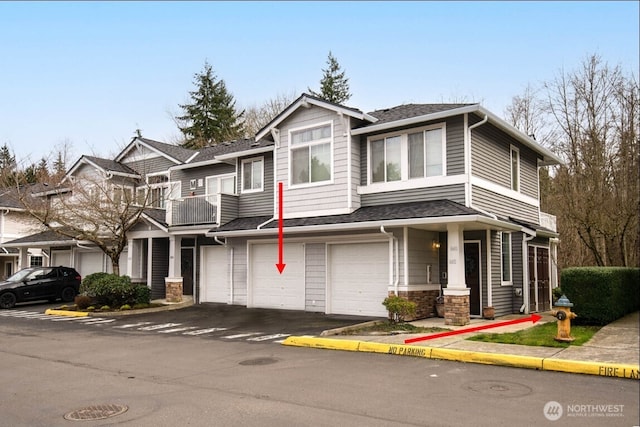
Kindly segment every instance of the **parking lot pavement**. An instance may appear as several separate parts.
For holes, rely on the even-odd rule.
[[[48,321],[52,323],[100,327],[115,332],[138,333],[149,333],[169,335],[197,336],[205,338],[219,339],[224,341],[269,342],[281,343],[286,337],[293,335],[319,335],[325,330],[349,326],[374,319],[355,316],[337,316],[297,311],[266,309],[255,309],[224,304],[206,303],[187,307],[177,310],[138,314],[133,316],[115,317],[101,317],[98,313],[89,317],[72,317],[44,314],[41,306],[24,306],[9,310],[0,310],[0,317],[37,321]]]

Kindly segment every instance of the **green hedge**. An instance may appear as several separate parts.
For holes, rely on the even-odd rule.
[[[624,316],[629,313],[640,310],[640,269],[636,268],[612,267],[576,267],[562,270],[561,277],[561,290],[574,305],[572,309],[578,316],[574,321],[578,324],[605,325]]]
[[[92,298],[93,304],[98,306],[107,305],[111,307],[121,307],[122,305],[149,304],[151,295],[150,289],[146,286],[133,284],[128,276],[119,276],[114,274],[102,273],[95,273],[85,277],[83,280],[81,290],[83,294]]]

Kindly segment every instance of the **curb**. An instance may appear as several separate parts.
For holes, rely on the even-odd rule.
[[[144,309],[131,310],[108,312],[82,312],[67,310],[47,309],[44,314],[51,315],[73,317],[120,317],[134,315],[151,313],[174,310],[185,308],[195,304],[192,300],[191,301],[187,301],[165,305],[161,307],[156,307]]]
[[[578,361],[492,353],[484,353],[461,350],[437,348],[397,344],[390,344],[362,341],[299,336],[291,336],[283,341],[282,345],[322,349],[362,352],[376,353],[432,359],[505,366],[540,370],[623,378],[639,380],[640,366],[612,363]]]

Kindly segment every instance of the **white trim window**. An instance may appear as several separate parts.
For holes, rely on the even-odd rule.
[[[290,180],[292,186],[330,182],[332,178],[332,147],[333,137],[332,122],[328,122],[312,127],[295,129],[290,131],[289,135],[290,165]]]
[[[502,286],[512,285],[512,251],[511,232],[500,232],[501,254],[501,282]]]
[[[235,174],[228,174],[224,175],[209,176],[205,178],[205,188],[206,200],[212,204],[216,204],[218,194],[227,194],[234,195],[236,194],[235,183]]]
[[[445,122],[435,125],[409,130],[402,133],[395,133],[371,137],[368,141],[369,184],[376,184],[446,176],[446,133]]]
[[[264,157],[259,157],[255,158],[247,159],[242,160],[242,193],[258,192],[263,191],[264,183]]]
[[[518,192],[520,191],[520,153],[518,148],[514,146],[510,146],[510,161],[511,189]]]

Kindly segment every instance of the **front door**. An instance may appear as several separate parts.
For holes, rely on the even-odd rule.
[[[550,301],[551,297],[550,293],[549,266],[549,249],[544,247],[528,246],[529,295],[529,306],[530,312],[540,312],[550,310]]]
[[[194,271],[194,248],[181,248],[181,275],[183,279],[183,295],[193,295]]]
[[[481,264],[480,253],[480,242],[465,242],[464,246],[465,264],[465,279],[466,285],[470,290],[470,315],[481,315],[480,287],[480,268]]]

